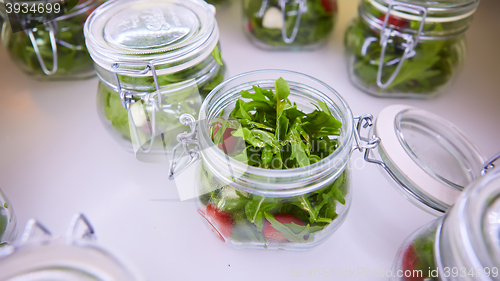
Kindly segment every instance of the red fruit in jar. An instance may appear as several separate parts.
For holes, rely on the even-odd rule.
[[[388,24],[401,28],[404,28],[408,26],[409,22],[409,21],[406,20],[401,18],[390,15],[389,14]],[[385,20],[386,15],[385,14],[377,18],[382,22],[386,21]]]
[[[321,0],[321,3],[326,12],[330,13],[334,13],[337,12],[337,5],[336,0]]]
[[[266,239],[271,242],[289,242],[289,240],[283,236],[280,232],[273,227],[272,226],[270,222],[266,220],[264,224],[264,227],[263,232]],[[293,215],[284,213],[282,213],[274,215],[275,220],[283,224],[286,224],[295,223],[296,225],[305,226],[305,223]]]
[[[231,132],[235,131],[235,129],[227,128],[223,134],[223,139],[221,144],[220,142],[217,146],[220,150],[224,151],[228,155],[234,152],[236,146],[240,138],[232,136]],[[212,138],[213,137],[214,137],[222,126],[222,124],[218,122],[215,126],[213,134]]]
[[[408,275],[416,273],[418,271],[415,271],[418,260],[418,258],[416,252],[415,252],[413,244],[411,244],[406,250],[403,255],[402,265],[403,275],[408,271]],[[404,277],[406,281],[424,281],[425,279],[425,271],[423,271],[423,276],[416,276]]]
[[[232,216],[228,213],[220,210],[215,206],[213,204],[209,204],[206,209],[206,215],[204,217],[211,226],[215,234],[219,236],[219,238],[225,243],[225,238],[229,237],[232,232],[232,227],[233,221]],[[202,212],[199,213],[203,216]]]
[[[251,21],[248,21],[247,28],[251,33],[252,31],[253,33],[254,29],[253,25]]]

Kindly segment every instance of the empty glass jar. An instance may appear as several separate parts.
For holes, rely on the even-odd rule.
[[[92,61],[85,45],[85,40],[83,34],[83,28],[85,21],[90,13],[99,5],[100,0],[80,0],[77,5],[66,14],[58,17],[54,20],[30,29],[13,32],[8,19],[3,24],[1,37],[3,44],[11,57],[22,71],[35,78],[42,80],[60,80],[83,79],[93,77],[95,74]]]
[[[98,91],[98,111],[103,123],[116,138],[126,149],[146,153],[171,151],[170,145],[176,143],[175,136],[186,129],[177,120],[182,113],[197,114],[204,97],[224,79],[225,70],[218,45],[219,31],[214,15],[214,7],[201,0],[162,0],[148,1],[144,0],[120,1],[110,1],[96,9],[87,21],[85,28],[86,42],[100,80]]]
[[[349,75],[354,85],[369,94],[382,97],[409,98],[430,98],[442,93],[457,75],[466,57],[465,32],[471,24],[474,13],[480,0],[448,1],[429,1],[409,0],[399,1],[377,0],[361,0],[359,8],[359,14],[347,29],[345,36],[345,43]]]
[[[336,0],[243,0],[243,6],[244,12],[243,27],[244,31],[249,39],[256,45],[264,49],[277,50],[296,50],[313,49],[325,43],[328,37],[334,29],[337,11],[337,7]]]
[[[398,252],[393,267],[391,280],[417,281],[430,280],[438,281],[445,280],[487,281],[500,279],[499,273],[500,261],[500,169],[493,170],[488,163],[484,168],[489,168],[490,172],[467,187],[458,199],[456,203],[446,215],[422,227],[405,240]]]

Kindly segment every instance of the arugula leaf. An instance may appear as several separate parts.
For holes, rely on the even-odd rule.
[[[222,57],[220,52],[219,49],[219,45],[217,44],[215,48],[213,50],[211,54],[212,56],[216,61],[219,65],[223,65]]]

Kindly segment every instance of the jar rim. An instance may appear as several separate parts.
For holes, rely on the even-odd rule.
[[[418,6],[424,8],[427,12],[425,19],[426,22],[451,22],[460,20],[468,17],[474,14],[479,4],[480,0],[466,0],[446,5],[441,2],[433,1],[428,3],[424,1],[406,0],[392,1],[394,0],[364,0],[381,12],[386,13],[391,5],[397,5],[399,4],[413,6]],[[416,15],[408,12],[392,10],[390,10],[391,15],[404,19],[421,21],[423,16]]]
[[[209,116],[212,106],[232,94],[237,97],[242,89],[224,89],[227,85],[254,75],[266,75],[278,78],[286,75],[299,77],[323,87],[335,100],[325,93],[317,91],[314,93],[318,100],[322,100],[343,119],[344,134],[339,138],[339,147],[332,153],[320,161],[305,167],[280,170],[268,169],[251,166],[233,159],[229,165],[234,169],[248,175],[257,175],[263,178],[273,178],[278,182],[282,179],[288,179],[293,175],[299,177],[316,178],[316,182],[306,187],[301,186],[301,182],[294,184],[280,184],[267,182],[261,186],[259,181],[245,181],[238,185],[238,180],[232,180],[230,184],[236,184],[243,190],[268,196],[275,196],[284,197],[307,193],[320,188],[324,185],[324,179],[336,178],[345,169],[352,150],[352,145],[354,138],[353,116],[350,107],[340,94],[327,84],[311,76],[297,72],[277,69],[267,69],[243,73],[229,79],[217,86],[207,97],[201,107],[199,115],[200,124],[199,129],[199,135],[203,159],[210,161],[217,159],[226,164],[229,157],[214,144],[209,134],[209,120],[215,116]],[[257,80],[249,84],[255,85],[264,80]],[[290,84],[295,82],[284,78]],[[217,169],[212,169],[213,173],[218,173]],[[313,87],[300,83],[296,83],[308,87]]]

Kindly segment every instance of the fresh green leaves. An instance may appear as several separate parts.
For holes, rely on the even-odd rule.
[[[215,48],[213,50],[211,54],[212,56],[216,61],[219,65],[223,65],[223,63],[221,53],[219,49],[219,45],[217,44]]]
[[[235,159],[245,159],[258,157],[256,161],[249,161],[250,165],[264,168],[277,169],[284,169],[305,167],[317,162],[331,154],[338,147],[337,138],[340,134],[342,123],[335,118],[325,102],[319,100],[314,111],[308,114],[298,109],[297,105],[292,103],[289,99],[291,92],[290,86],[282,77],[274,82],[275,89],[253,86],[253,91],[241,91],[241,98],[236,101],[234,108],[229,115],[229,119],[236,120],[241,123],[241,127],[231,135],[243,138],[247,145],[246,149],[240,152],[249,156],[234,155]],[[226,130],[228,121],[218,118],[212,122],[222,123],[222,128],[212,139],[217,146],[222,142],[222,131]],[[234,125],[230,128],[237,129]]]
[[[395,79],[386,89],[382,89],[377,86],[377,76],[379,64],[383,63],[382,82],[387,81],[397,67],[405,49],[404,40],[396,37],[387,45],[384,62],[380,62],[381,47],[379,43],[380,39],[379,31],[374,31],[363,19],[356,19],[346,31],[345,40],[346,49],[350,56],[353,56],[352,69],[356,81],[364,87],[378,92],[395,93],[407,93],[432,94],[438,91],[440,87],[449,82],[454,72],[455,67],[462,62],[464,53],[462,36],[439,40],[425,40],[418,43],[410,57],[406,59]],[[443,27],[439,22],[425,25],[426,32],[438,32],[443,31]],[[417,29],[421,22],[411,21],[412,29]]]

